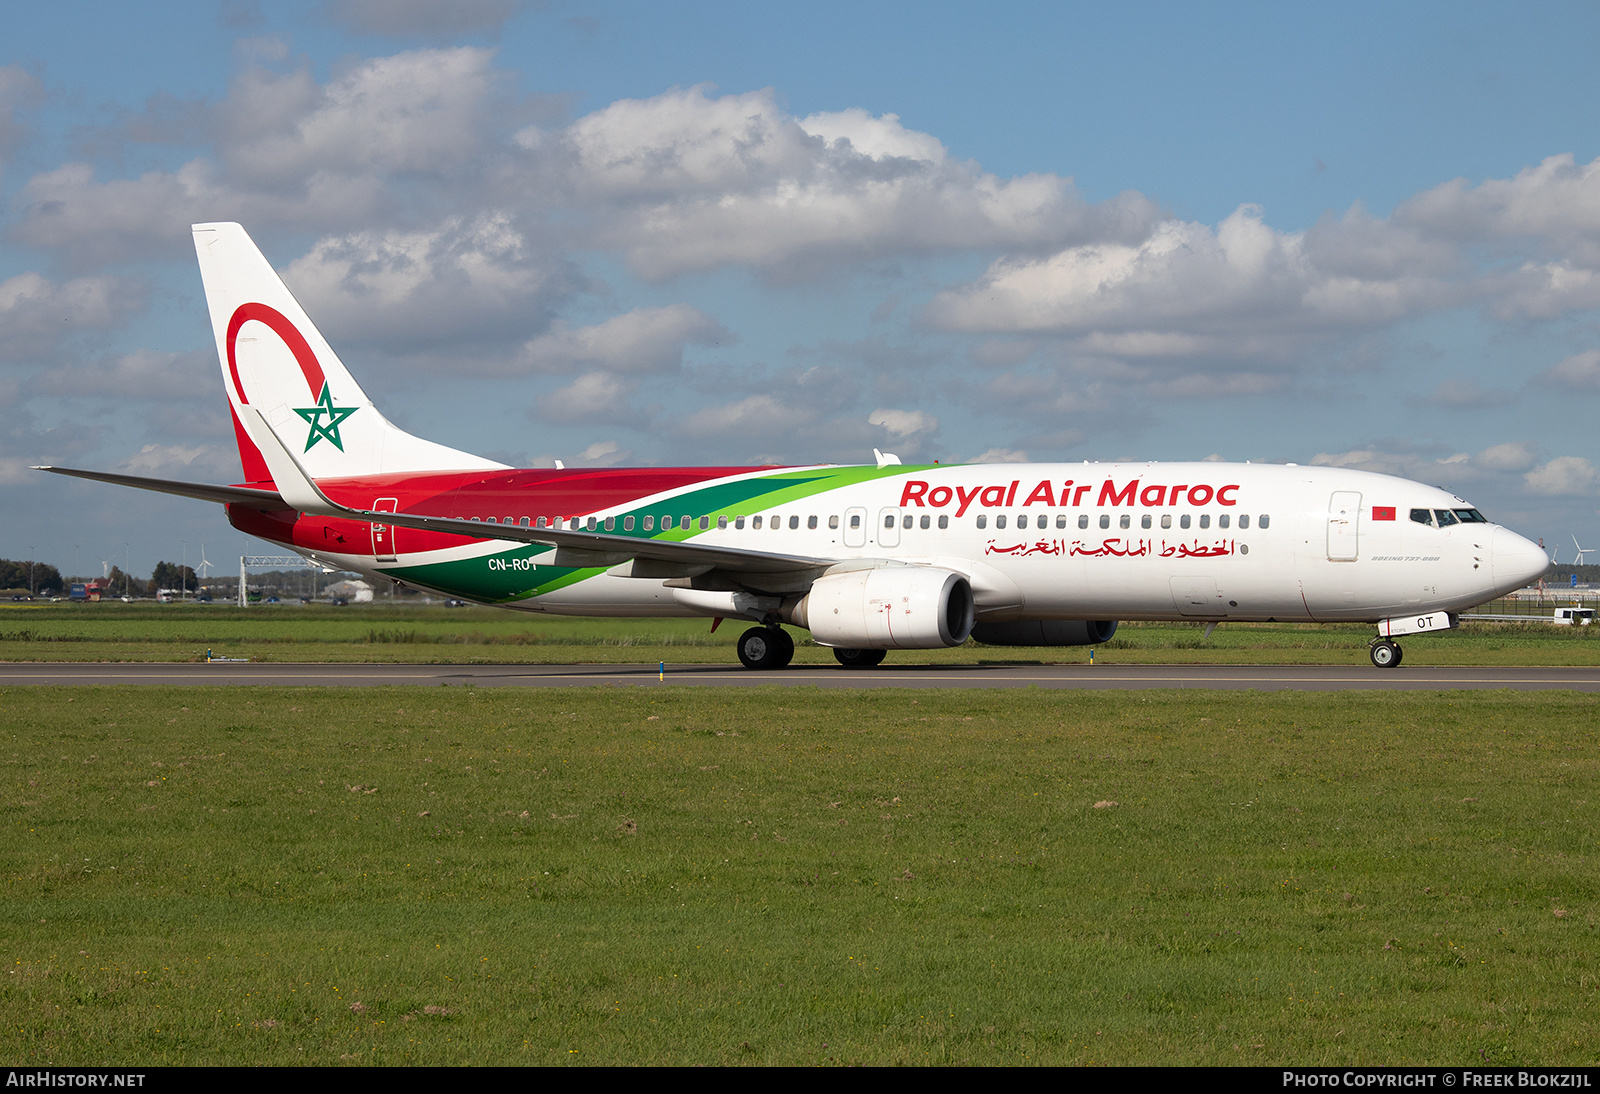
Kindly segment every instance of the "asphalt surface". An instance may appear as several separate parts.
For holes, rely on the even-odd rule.
[[[1158,666],[1064,665],[894,666],[849,670],[831,666],[794,666],[780,671],[756,672],[724,664],[667,666],[664,683],[677,686],[716,687],[775,685],[829,688],[980,688],[1131,689],[1169,688],[1279,691],[1504,689],[1600,691],[1600,667],[1406,667],[1384,671],[1366,666]],[[0,685],[124,685],[303,686],[468,685],[480,687],[663,686],[656,667],[645,665],[520,665],[270,664],[213,662],[192,664],[115,663],[0,663]]]

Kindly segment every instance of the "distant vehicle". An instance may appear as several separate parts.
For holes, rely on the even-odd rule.
[[[1554,613],[1553,623],[1559,625],[1592,625],[1596,614],[1594,609],[1573,607],[1574,608],[1557,608]]]
[[[98,602],[102,595],[102,588],[98,582],[88,582],[86,583],[71,583],[69,590],[69,599],[74,602]]]

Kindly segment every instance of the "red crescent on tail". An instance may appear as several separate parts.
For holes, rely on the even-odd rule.
[[[247,405],[249,401],[240,381],[236,359],[236,339],[243,324],[253,320],[263,323],[276,333],[290,349],[302,371],[313,399],[320,398],[325,382],[325,378],[319,362],[304,337],[289,319],[271,307],[257,302],[241,304],[233,314],[229,322],[226,339],[227,361],[232,385],[241,403]]]

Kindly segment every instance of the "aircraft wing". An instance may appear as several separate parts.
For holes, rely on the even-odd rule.
[[[555,564],[576,567],[609,567],[635,560],[666,564],[660,573],[635,565],[637,577],[677,577],[684,573],[669,567],[706,568],[748,574],[794,574],[798,571],[819,571],[831,566],[835,560],[596,532],[526,527],[406,513],[391,513],[346,506],[331,499],[319,487],[258,410],[248,407],[259,423],[258,445],[280,493],[293,509],[309,513],[471,537],[548,545],[558,548]]]
[[[191,483],[122,474],[74,469],[51,466],[36,466],[32,469],[68,476],[149,490],[226,504],[238,504],[251,508],[280,509],[291,508],[277,491],[245,487]]]
[[[634,560],[635,576],[668,578],[716,570],[738,574],[794,575],[806,571],[822,571],[836,560],[607,533],[489,523],[417,514],[382,512],[342,505],[328,498],[281,445],[262,446],[276,482],[289,484],[275,491],[245,487],[192,483],[129,475],[45,466],[34,468],[58,474],[223,503],[263,509],[294,509],[308,513],[470,537],[546,545],[557,548],[556,565],[577,567],[611,567]],[[636,559],[659,566],[640,566]]]
[[[597,532],[525,527],[403,513],[390,513],[344,507],[330,502],[331,510],[322,513],[383,524],[472,537],[546,545],[558,548],[555,564],[578,567],[610,566],[641,559],[684,566],[709,568],[742,573],[785,573],[830,567],[836,560]],[[674,576],[665,572],[643,576]]]

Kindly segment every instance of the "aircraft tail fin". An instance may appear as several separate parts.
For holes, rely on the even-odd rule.
[[[387,421],[352,377],[284,283],[238,223],[207,223],[192,226],[195,244],[245,476],[250,483],[273,483],[273,477],[262,447],[273,442],[262,431],[274,433],[313,479],[451,470],[492,470],[505,465],[417,438]]]

